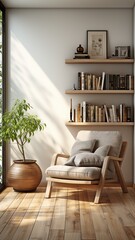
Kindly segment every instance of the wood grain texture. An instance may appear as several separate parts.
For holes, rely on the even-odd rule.
[[[134,94],[134,90],[67,90],[66,89],[65,94]]]
[[[12,188],[5,189],[0,195],[0,240],[19,240],[17,239],[26,240],[66,240],[131,240],[135,239],[135,189],[128,187],[128,194],[123,194],[119,187],[113,187],[105,188],[101,198],[101,203],[97,205],[93,203],[96,188],[95,187],[84,189],[77,185],[72,188],[62,188],[58,185],[53,188],[51,198],[46,199],[44,195],[45,189],[44,187],[37,188],[36,192],[32,193],[20,193],[14,192]]]
[[[73,127],[78,126],[134,126],[134,122],[66,122],[65,125],[68,126],[75,126]]]
[[[66,59],[65,62],[67,64],[100,64],[98,63],[103,64],[132,64],[134,63],[134,59]]]

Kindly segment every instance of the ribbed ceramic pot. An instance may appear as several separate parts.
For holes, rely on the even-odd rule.
[[[12,166],[10,168],[8,172],[7,179],[9,187],[10,186],[12,186],[15,191],[24,192],[26,192],[35,191],[39,184],[42,178],[42,173],[40,168],[36,162],[36,160],[24,160],[26,161],[18,160],[14,160],[14,162]]]

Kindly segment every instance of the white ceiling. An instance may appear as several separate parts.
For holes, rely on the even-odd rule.
[[[133,8],[133,7],[135,4],[135,0],[1,0],[1,1],[6,8]]]

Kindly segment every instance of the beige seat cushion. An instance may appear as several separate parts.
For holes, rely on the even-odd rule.
[[[61,165],[54,165],[56,166],[51,166],[46,169],[46,173],[47,177],[50,177],[64,179],[68,179],[85,180],[99,180],[101,171],[101,168],[97,167],[77,167]],[[109,179],[113,177],[113,176],[112,172],[108,170],[107,173],[107,179]]]

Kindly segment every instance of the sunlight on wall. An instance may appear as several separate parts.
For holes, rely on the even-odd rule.
[[[28,158],[32,158],[33,154],[35,159],[39,159],[40,165],[44,168],[50,164],[50,158],[54,152],[59,152],[63,151],[67,152],[70,145],[73,140],[73,138],[69,133],[65,126],[65,122],[67,119],[67,110],[68,106],[62,95],[55,85],[54,85],[46,74],[32,57],[27,50],[22,44],[16,37],[12,32],[11,39],[11,44],[10,48],[11,50],[10,55],[11,59],[9,71],[10,86],[9,99],[13,102],[17,98],[22,99],[24,98],[32,105],[34,113],[38,115],[47,125],[44,132],[36,133],[36,136],[32,139],[32,143],[27,148],[27,152]],[[12,158],[14,159],[19,157],[16,149],[15,144],[12,144]],[[44,162],[44,158],[48,159],[48,161]]]

